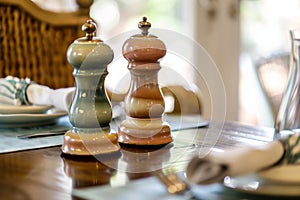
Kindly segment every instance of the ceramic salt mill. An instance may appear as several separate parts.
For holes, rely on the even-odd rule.
[[[76,89],[73,101],[69,111],[69,118],[73,128],[65,133],[62,149],[63,153],[74,155],[96,155],[109,153],[118,151],[120,147],[118,143],[117,133],[112,131],[109,124],[110,124],[112,117],[112,110],[110,102],[105,91],[104,82],[107,75],[107,66],[112,60],[114,55],[112,49],[100,39],[95,37],[96,29],[96,25],[92,20],[88,20],[82,27],[82,30],[86,33],[85,37],[75,40],[69,47],[67,51],[67,59],[74,69],[73,73],[76,84]]]
[[[138,26],[141,31],[141,34],[134,35],[127,39],[123,45],[122,50],[123,55],[128,62],[127,68],[130,70],[131,78],[129,89],[124,101],[124,105],[126,114],[126,119],[120,124],[118,129],[119,141],[120,143],[132,145],[161,145],[169,143],[173,141],[170,126],[165,122],[164,122],[162,117],[164,113],[165,105],[164,101],[158,82],[158,73],[161,68],[160,63],[160,59],[164,57],[166,53],[166,46],[159,38],[148,33],[149,29],[151,25],[144,16],[143,20],[138,23]]]
[[[276,136],[279,136],[281,131],[286,130],[294,130],[300,128],[300,30],[290,30],[291,44],[290,65],[288,82],[287,87],[282,99],[281,104],[277,116],[275,120],[275,128]]]

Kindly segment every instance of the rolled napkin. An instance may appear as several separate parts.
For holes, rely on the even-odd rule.
[[[227,176],[233,177],[250,173],[256,172],[275,166],[286,164],[300,164],[300,133],[294,133],[282,139],[274,141],[263,146],[242,148],[225,150],[224,152],[213,152],[202,158],[196,156],[188,163],[186,174],[189,181],[196,184],[209,184],[222,181]]]
[[[75,87],[52,89],[48,87],[36,84],[33,84],[29,85],[26,91],[28,101],[30,104],[41,105],[51,105],[58,109],[66,111],[69,111],[69,108],[72,102],[73,97],[75,92]]]
[[[33,83],[29,78],[21,79],[16,77],[8,76],[6,78],[0,79],[0,103],[12,105],[33,105],[31,104],[40,105],[48,105],[53,106],[61,110],[68,111],[70,105],[72,101],[75,90],[75,87],[55,89],[52,89],[46,86],[41,85]]]

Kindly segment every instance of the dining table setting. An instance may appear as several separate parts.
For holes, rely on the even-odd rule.
[[[70,155],[62,152],[65,132],[72,128],[65,106],[70,106],[70,95],[74,95],[75,88],[53,89],[14,77],[7,77],[1,80],[1,95],[9,96],[5,84],[14,84],[25,81],[29,85],[35,85],[35,95],[27,95],[27,101],[32,102],[35,97],[39,102],[23,105],[19,102],[21,98],[1,102],[0,111],[1,128],[0,156],[1,176],[0,187],[1,199],[132,199],[264,199],[268,198],[277,199],[295,199],[299,198],[299,152],[299,133],[292,131],[284,131],[279,134],[274,132],[274,128],[258,127],[231,121],[222,122],[204,119],[199,115],[181,115],[169,113],[165,113],[163,118],[170,125],[173,141],[167,144],[142,146],[124,144],[120,143],[120,150],[111,153],[87,156]],[[118,130],[118,126],[126,119],[126,114],[120,104],[112,106],[113,115],[109,126],[114,130]],[[60,102],[48,100],[58,94],[60,98]],[[37,96],[48,94],[47,102]],[[174,186],[174,180],[179,181],[182,185],[178,184]]]
[[[285,152],[293,152],[282,144],[295,143],[295,134],[288,134],[287,142],[273,141],[274,132],[273,128],[262,128],[242,124],[235,122],[225,122],[222,129],[214,128],[214,123],[205,121],[199,117],[193,116],[182,117],[176,116],[170,116],[169,122],[177,125],[178,129],[171,130],[175,140],[165,146],[141,148],[123,145],[119,152],[102,156],[74,157],[62,153],[61,148],[63,141],[63,135],[19,139],[19,135],[28,133],[58,130],[69,126],[67,116],[61,116],[55,124],[22,128],[1,128],[0,158],[1,172],[1,199],[37,199],[41,198],[50,199],[135,199],[264,199],[268,198],[277,199],[299,199],[299,169],[295,163],[287,166],[287,160],[296,160]],[[171,194],[168,190],[167,184],[161,181],[160,176],[169,173],[174,174],[188,186],[187,191]],[[218,133],[218,138],[210,137],[207,133],[209,128]],[[112,123],[118,124],[118,117]]]
[[[239,122],[205,118],[199,113],[179,113],[165,112],[165,101],[158,82],[158,72],[161,68],[160,59],[166,55],[166,46],[159,38],[149,33],[151,25],[146,16],[137,24],[141,32],[129,38],[124,43],[122,51],[132,77],[129,88],[123,100],[115,103],[107,92],[105,86],[105,79],[108,74],[107,67],[112,61],[114,56],[113,50],[95,35],[96,24],[90,19],[81,27],[86,36],[73,42],[68,49],[67,57],[74,70],[73,74],[76,83],[74,87],[52,89],[45,85],[41,85],[30,79],[10,76],[0,78],[0,199],[50,199],[61,200],[74,199],[117,200],[121,199],[140,200],[151,200],[164,199],[168,200],[187,199],[212,200],[300,199],[300,131],[296,129],[277,132],[274,127],[260,127]]]

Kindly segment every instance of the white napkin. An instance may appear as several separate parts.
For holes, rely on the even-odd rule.
[[[195,156],[189,163],[187,167],[187,172],[186,172],[188,180],[192,183],[199,184],[209,184],[221,181],[227,176],[232,176],[232,177],[254,172],[257,172],[264,169],[281,164],[296,164],[300,163],[300,133],[295,133],[285,138],[257,147],[251,147],[226,150],[223,152],[213,152],[203,158]]]
[[[36,84],[30,84],[27,88],[26,93],[28,101],[30,104],[41,105],[51,105],[60,110],[68,111],[72,101],[75,91],[75,87],[64,88],[56,89],[52,89],[48,87]]]
[[[28,78],[24,79],[20,79],[16,77],[8,76],[5,78],[0,80],[0,103],[12,105],[29,105],[33,104],[38,105],[49,105],[54,107],[60,110],[68,111],[70,105],[72,101],[75,90],[75,87],[55,89],[52,89],[46,86],[41,85],[33,83]]]

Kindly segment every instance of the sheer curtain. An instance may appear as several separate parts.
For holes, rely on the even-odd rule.
[[[205,48],[215,63],[221,75],[222,80],[224,84],[226,96],[225,100],[226,114],[226,120],[238,120],[239,100],[239,67],[240,45],[240,31],[239,0],[198,0],[194,1],[195,15],[195,37],[197,42]],[[210,112],[216,109],[221,109],[218,104],[225,103],[220,101],[213,104]],[[219,90],[223,89],[219,85]],[[215,91],[211,91],[212,94]]]

